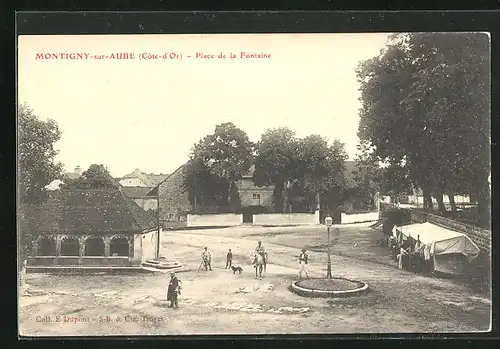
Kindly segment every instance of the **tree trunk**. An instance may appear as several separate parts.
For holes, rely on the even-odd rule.
[[[456,204],[454,198],[454,193],[448,193],[447,195],[449,199],[450,203],[451,211],[456,214],[457,210]]]
[[[277,182],[274,188],[273,197],[274,211],[277,212],[282,212],[283,210],[283,183]]]
[[[321,213],[320,200],[320,194],[318,191],[316,194],[316,210],[320,211]]]
[[[232,194],[231,190],[232,188],[232,181],[229,181],[227,197],[228,197],[228,203],[227,201],[229,211],[232,212],[234,211],[233,207]]]
[[[423,204],[424,210],[428,212],[429,211],[433,209],[432,198],[428,190],[423,190]]]
[[[479,189],[478,198],[477,197],[478,203],[478,216],[479,224],[484,227],[489,227],[491,223],[491,194],[488,181],[484,181]]]
[[[445,215],[447,210],[444,204],[443,198],[443,194],[439,192],[435,194],[435,197],[438,204],[438,211],[441,213],[439,214]]]
[[[283,213],[287,213],[287,209],[289,204],[289,201],[287,184],[286,181],[283,185],[283,200],[282,211]]]

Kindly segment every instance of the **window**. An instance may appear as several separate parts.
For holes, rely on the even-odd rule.
[[[253,206],[260,206],[260,194],[253,194],[253,198],[252,203]]]
[[[67,236],[69,237],[64,237],[61,242],[61,256],[79,256],[80,252],[80,246],[79,242],[77,238],[73,236]]]
[[[117,236],[119,237],[113,237],[110,242],[110,256],[128,256],[129,252],[129,244],[126,238],[122,236]]]
[[[85,256],[104,256],[104,242],[102,238],[98,237],[89,237],[85,242]]]
[[[42,256],[55,256],[56,254],[56,243],[54,238],[52,237],[44,237],[39,240],[38,244],[38,248],[37,255]]]
[[[174,219],[174,214],[173,213],[169,213],[168,216],[168,220],[171,221]]]

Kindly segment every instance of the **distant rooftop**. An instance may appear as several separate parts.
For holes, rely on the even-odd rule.
[[[118,180],[134,178],[138,178],[140,180],[144,183],[146,187],[154,187],[157,185],[169,176],[169,174],[164,174],[162,173],[158,174],[150,173],[146,173],[139,170],[141,169],[135,169],[135,171],[124,176],[120,178],[118,178]]]

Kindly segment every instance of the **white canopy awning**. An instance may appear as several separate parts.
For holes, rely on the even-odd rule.
[[[416,240],[419,238],[422,243],[431,246],[434,244],[433,249],[435,255],[439,255],[460,253],[471,259],[475,258],[479,254],[480,250],[476,244],[465,234],[453,231],[433,224],[428,222],[423,223],[413,224],[397,227],[397,230],[403,233],[403,234]]]

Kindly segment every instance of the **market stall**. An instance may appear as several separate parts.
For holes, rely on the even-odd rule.
[[[423,223],[413,224],[396,227],[393,232],[396,237],[400,242],[412,244],[417,241],[425,246],[429,248],[431,257],[433,262],[433,270],[439,272],[454,275],[462,275],[466,273],[469,263],[479,255],[480,251],[479,247],[465,234],[453,231],[433,224],[428,222]]]

